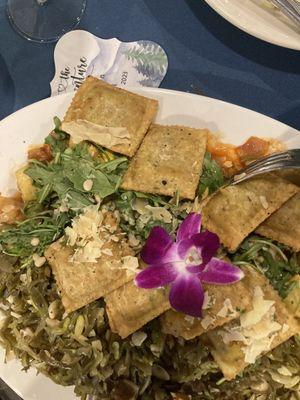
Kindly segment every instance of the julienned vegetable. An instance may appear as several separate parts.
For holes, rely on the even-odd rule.
[[[67,148],[68,135],[61,131],[60,122],[56,119],[56,129],[45,141],[52,148],[53,160],[47,164],[32,160],[26,171],[38,189],[37,198],[25,206],[25,220],[12,227],[5,227],[0,233],[0,250],[2,254],[0,261],[0,289],[2,297],[1,309],[6,317],[0,329],[1,343],[6,349],[7,360],[14,353],[21,361],[25,370],[33,366],[61,385],[75,385],[75,392],[83,400],[92,395],[101,400],[133,400],[137,398],[144,400],[180,399],[175,393],[184,393],[183,397],[194,400],[227,399],[296,399],[299,390],[300,360],[300,339],[297,335],[246,369],[238,379],[228,382],[224,380],[208,349],[199,338],[187,341],[163,334],[157,319],[147,324],[138,332],[124,340],[110,330],[103,300],[98,300],[66,316],[51,269],[46,262],[37,268],[34,262],[34,254],[41,257],[48,245],[63,235],[64,230],[84,206],[98,203],[100,198],[110,211],[118,210],[120,214],[120,226],[128,235],[129,240],[137,252],[142,248],[152,228],[159,226],[172,235],[196,205],[191,202],[179,201],[178,195],[170,200],[162,196],[120,190],[119,183],[127,164],[127,158],[114,156],[104,149],[86,144],[77,145],[73,149]],[[258,269],[265,274],[283,298],[287,296],[292,285],[291,278],[300,273],[299,264],[295,255],[290,249],[251,234],[240,247],[237,253],[230,255],[232,263]],[[221,170],[207,153],[199,188],[199,196],[215,191],[224,182]],[[92,180],[92,186],[87,190],[86,180]]]
[[[120,337],[110,332],[102,301],[97,301],[63,319],[63,311],[54,280],[49,267],[34,268],[32,264],[26,262],[13,266],[16,260],[12,257],[9,261],[13,271],[1,272],[1,292],[7,291],[3,304],[2,309],[7,318],[1,329],[1,343],[5,346],[8,359],[12,350],[21,361],[25,369],[33,366],[50,377],[57,383],[63,385],[75,385],[75,391],[83,400],[91,393],[99,399],[134,399],[139,387],[141,400],[167,399],[169,391],[199,392],[191,399],[241,399],[246,398],[257,392],[270,398],[290,399],[293,392],[272,380],[270,373],[284,366],[292,371],[293,376],[299,375],[300,355],[300,339],[294,338],[275,349],[272,354],[262,358],[254,365],[245,370],[237,386],[236,381],[224,382],[217,366],[212,359],[208,351],[198,339],[186,341],[163,335],[156,320],[146,325],[142,332],[146,335],[146,339],[139,345],[130,338],[120,341]],[[56,301],[54,318],[49,318],[49,307]],[[129,390],[130,396],[124,397]]]

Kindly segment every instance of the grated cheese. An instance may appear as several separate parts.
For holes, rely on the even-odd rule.
[[[112,260],[114,261],[108,262],[111,268],[114,269],[122,269],[127,271],[128,272],[136,273],[139,269],[139,265],[138,258],[133,256],[124,256],[118,261]]]
[[[222,308],[217,314],[218,317],[226,318],[226,317],[230,316],[234,317],[237,316],[237,312],[234,310],[230,299],[228,298],[226,298],[223,304],[223,306]]]
[[[215,318],[207,315],[208,316],[206,316],[201,320],[201,324],[202,326],[205,330],[211,325],[215,322]]]
[[[92,205],[87,207],[83,211],[83,213],[73,219],[72,226],[65,229],[65,233],[67,238],[67,243],[69,246],[74,247],[74,252],[69,261],[77,263],[84,262],[96,263],[99,258],[103,255],[110,257],[114,257],[112,251],[109,247],[109,243],[114,242],[119,242],[124,235],[116,232],[118,228],[117,222],[113,215],[105,210],[99,210],[99,205]],[[123,261],[119,263],[119,264],[120,268],[124,268]],[[131,263],[128,268],[133,268]],[[114,265],[118,263],[114,261]],[[136,268],[137,261],[134,267]]]
[[[151,217],[155,220],[162,221],[166,223],[171,223],[172,221],[172,215],[166,208],[162,207],[156,207],[150,206],[146,200],[142,199],[135,199],[132,208],[136,211],[141,215],[147,218],[147,217]]]
[[[67,237],[67,242],[69,246],[76,246],[74,254],[69,261],[76,262],[96,262],[102,253],[102,248],[104,244],[104,240],[100,238],[100,228],[102,225],[104,217],[102,212],[98,210],[98,206],[89,206],[84,209],[82,214],[73,219],[72,226],[65,229],[65,233]]]
[[[215,299],[211,297],[208,293],[208,291],[205,291],[204,294],[204,299],[202,308],[205,310],[206,309],[207,309],[211,308],[214,303],[215,303]]]
[[[264,295],[262,289],[258,286],[257,285],[254,289],[253,305],[253,309],[245,313],[240,316],[240,321],[241,327],[246,328],[244,327],[252,326],[260,322],[262,318],[270,309],[274,304],[276,302],[272,300],[264,300]]]
[[[239,325],[227,330],[220,332],[223,342],[227,344],[233,341],[242,341],[244,345],[242,349],[245,355],[245,362],[250,364],[255,362],[258,356],[270,349],[272,342],[278,333],[282,328],[281,324],[275,321],[275,301],[264,299],[264,294],[262,290],[259,286],[254,287],[253,309],[241,315],[239,319]]]
[[[136,238],[136,237],[131,231],[128,236],[128,241],[130,246],[135,247],[136,247],[140,244],[140,240]]]
[[[194,323],[195,319],[194,317],[189,315],[185,315],[184,320],[187,321],[188,324],[192,325]]]
[[[71,135],[72,143],[77,144],[86,140],[94,142],[108,148],[118,145],[126,144],[130,144],[130,133],[126,127],[109,127],[96,124],[85,120],[79,119],[75,121],[63,122],[62,127],[63,130]]]
[[[226,345],[236,341],[246,342],[246,338],[243,336],[241,332],[232,330],[233,331],[227,330],[223,330],[219,332],[219,334],[222,338],[223,341]]]
[[[126,269],[128,271],[133,272],[137,272],[137,271],[139,268],[139,264],[138,259],[137,257],[129,256],[123,256],[121,260],[122,265],[122,269]]]

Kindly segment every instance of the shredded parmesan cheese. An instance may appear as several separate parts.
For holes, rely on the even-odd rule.
[[[230,299],[228,298],[226,298],[223,304],[223,306],[222,308],[217,314],[218,317],[225,318],[229,316],[235,317],[236,315],[237,317],[237,312],[234,310]]]
[[[223,342],[227,345],[231,343],[232,342],[238,341],[245,342],[246,340],[244,336],[243,336],[241,332],[235,331],[232,330],[232,331],[223,330],[219,332],[219,334],[222,338]]]
[[[194,317],[189,315],[185,315],[184,320],[187,321],[188,324],[192,325],[194,323],[195,319]]]
[[[250,326],[252,326],[260,322],[263,317],[271,308],[274,305],[275,301],[271,300],[264,300],[264,295],[262,289],[258,286],[254,287],[253,309],[245,313],[240,316],[240,323],[242,328],[246,328]]]
[[[275,321],[275,308],[274,301],[264,299],[264,294],[262,290],[258,285],[254,289],[253,306],[252,310],[240,315],[239,325],[234,327],[229,330],[222,330],[220,333],[224,343],[227,344],[233,341],[242,341],[244,345],[242,349],[245,355],[245,362],[250,364],[255,362],[258,356],[270,349],[272,342],[282,327],[279,323]]]
[[[132,209],[136,211],[141,215],[147,217],[151,217],[155,220],[162,221],[166,223],[171,223],[172,221],[172,215],[166,208],[162,207],[154,207],[149,205],[146,200],[137,198],[134,202],[133,205]]]
[[[72,143],[77,144],[81,142],[81,141],[88,140],[96,143],[108,148],[118,145],[126,144],[130,144],[130,135],[126,127],[111,127],[103,126],[84,120],[79,119],[75,121],[63,122],[62,127],[63,130],[71,135]]]
[[[215,303],[216,299],[215,299],[207,293],[209,292],[207,291],[204,292],[204,297],[202,309],[206,310],[207,309],[211,308],[214,303]]]
[[[75,247],[74,253],[70,259],[73,262],[89,262],[96,263],[103,253],[107,256],[113,256],[112,252],[108,245],[111,240],[118,238],[116,234],[112,235],[111,233],[117,229],[114,218],[109,221],[108,214],[101,211],[98,205],[93,205],[85,208],[82,214],[73,219],[72,226],[65,229],[65,233],[67,237],[67,242],[69,246]]]
[[[215,318],[208,315],[206,316],[201,320],[201,324],[202,326],[205,330],[211,325],[215,322]]]
[[[128,272],[133,273],[137,273],[139,269],[139,265],[138,258],[133,256],[123,256],[119,261],[113,260],[110,262],[108,262],[109,265],[111,269],[122,269],[127,271]]]

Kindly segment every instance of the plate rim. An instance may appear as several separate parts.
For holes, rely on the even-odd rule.
[[[240,23],[238,19],[231,15],[226,13],[223,8],[219,7],[215,2],[215,0],[205,0],[208,5],[216,12],[226,20],[233,25],[244,32],[265,42],[285,48],[296,51],[300,51],[300,41],[298,46],[293,44],[289,44],[282,40],[281,39],[275,40],[271,36],[267,38],[264,34],[259,31],[250,28],[246,28]]]

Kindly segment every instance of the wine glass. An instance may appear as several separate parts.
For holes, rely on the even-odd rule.
[[[29,40],[37,42],[52,42],[56,41],[65,33],[75,28],[79,23],[85,10],[87,0],[7,0],[7,11],[8,17],[12,25],[19,34]]]

